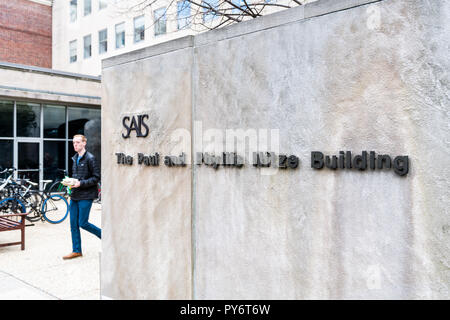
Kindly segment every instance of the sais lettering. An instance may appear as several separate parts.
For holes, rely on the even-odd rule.
[[[132,130],[136,132],[136,137],[147,137],[149,132],[149,129],[147,125],[144,121],[144,119],[148,119],[150,117],[146,114],[142,115],[139,115],[130,117],[129,116],[125,116],[122,121],[124,127],[127,131],[126,134],[122,133],[122,137],[125,138],[129,138]],[[143,127],[146,130],[142,131]]]

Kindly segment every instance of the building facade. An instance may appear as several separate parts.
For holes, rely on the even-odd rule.
[[[48,68],[52,68],[52,2],[45,0],[0,0],[0,61]]]
[[[101,163],[100,144],[100,131],[101,127],[100,112],[100,100],[101,85],[99,77],[95,77],[64,72],[43,68],[0,62],[0,167],[5,168],[13,167],[17,169],[15,173],[16,177],[29,179],[41,183],[43,179],[54,180],[63,176],[62,170],[66,170],[70,176],[72,163],[71,158],[75,153],[71,142],[74,134],[84,134],[88,140],[87,149],[94,154]]]
[[[179,0],[174,2],[166,0],[158,0],[151,6],[138,6],[143,0],[59,0],[53,2],[53,69],[93,75],[101,75],[101,60],[177,38],[198,33],[207,30],[203,25],[203,19],[207,20],[209,27],[219,23],[220,19],[215,16],[203,16],[197,12],[198,8],[191,7],[190,2]],[[267,14],[283,9],[282,7],[269,6],[263,11]],[[234,3],[242,5],[242,0],[233,0]],[[306,0],[302,3],[307,3],[315,0]],[[288,0],[278,0],[288,4]],[[266,1],[272,3],[276,0]],[[212,0],[208,3],[216,3]]]
[[[73,0],[53,2],[53,68],[56,69],[85,74],[96,75],[101,75],[101,60],[113,56],[121,54],[192,33],[190,29],[178,29],[176,21],[162,19],[157,28],[154,23],[154,12],[150,7],[143,10],[127,10],[129,1]]]

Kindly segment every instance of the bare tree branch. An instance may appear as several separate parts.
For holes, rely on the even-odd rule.
[[[193,30],[196,26],[207,30],[219,28],[234,23],[240,22],[247,18],[256,18],[265,14],[267,8],[273,8],[266,12],[273,12],[278,10],[291,8],[291,5],[303,5],[307,0],[275,0],[276,2],[265,2],[269,0],[172,0],[168,4],[167,0],[120,0],[118,1],[129,5],[125,7],[125,11],[132,12],[143,12],[148,9],[149,10],[165,7],[164,18],[172,15],[174,20],[182,21],[183,28],[188,27]],[[154,24],[158,23],[162,18],[162,16],[154,20]],[[187,4],[187,6],[179,5],[180,1]]]

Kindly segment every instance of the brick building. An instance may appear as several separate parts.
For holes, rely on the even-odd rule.
[[[26,178],[39,183],[42,189],[44,185],[41,180],[54,180],[61,176],[61,169],[71,170],[71,158],[73,154],[72,137],[76,134],[83,134],[88,137],[90,151],[100,160],[100,105],[101,85],[100,78],[56,70],[52,69],[52,0],[0,0],[0,168],[16,167],[15,178]],[[58,0],[54,2],[65,2],[70,0]]]
[[[0,61],[48,68],[52,68],[52,1],[46,0],[0,0]]]

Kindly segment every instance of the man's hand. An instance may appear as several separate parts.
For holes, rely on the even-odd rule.
[[[78,180],[76,180],[74,186],[73,184],[72,188],[76,188],[80,187],[80,181]]]

